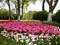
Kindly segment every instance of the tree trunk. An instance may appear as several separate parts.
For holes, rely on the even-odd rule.
[[[48,18],[48,22],[52,22],[52,18],[53,12],[52,6],[49,6],[49,11]]]
[[[24,0],[22,0],[22,17],[23,19],[23,15],[24,5]]]
[[[16,14],[18,14],[17,7],[17,0],[15,2]]]
[[[43,0],[42,5],[42,11],[46,10],[44,9],[45,7],[45,0]]]
[[[18,21],[20,21],[20,0],[17,0],[18,10],[17,8],[18,12]]]
[[[9,21],[10,19],[11,11],[10,4],[10,0],[7,0],[7,2],[9,9]]]
[[[48,20],[47,18],[48,22],[52,22],[52,14],[54,13],[50,12],[49,12],[48,16]]]

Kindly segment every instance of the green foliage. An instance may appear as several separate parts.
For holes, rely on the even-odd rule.
[[[35,20],[39,20],[44,21],[42,20],[47,20],[48,14],[48,12],[44,11],[40,11],[35,13],[34,12],[33,19]]]
[[[17,14],[12,14],[10,17],[11,20],[16,20],[18,16]]]
[[[1,0],[0,0],[1,3],[3,1]]]
[[[60,23],[56,22],[52,22],[44,21],[42,23],[51,25],[60,27]]]
[[[52,17],[52,21],[53,21],[57,20],[55,18],[55,14],[53,14]]]
[[[9,18],[9,11],[5,9],[0,9],[0,19],[8,20]],[[19,15],[15,14],[11,14],[10,17],[11,20],[13,20],[17,19],[17,16]]]
[[[28,14],[24,12],[23,18],[24,20],[28,20],[29,19],[29,15]]]
[[[8,19],[8,10],[4,9],[0,9],[0,19]]]
[[[60,10],[58,10],[55,15],[55,20],[56,22],[60,22]]]

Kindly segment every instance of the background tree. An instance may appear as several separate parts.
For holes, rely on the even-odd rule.
[[[6,0],[7,4],[9,8],[9,21],[10,19],[11,11],[10,4],[10,0]]]
[[[43,0],[42,5],[42,11],[46,10],[45,9],[45,0]]]
[[[16,14],[18,14],[17,8],[18,10],[17,4],[17,0],[15,0],[15,4]]]
[[[24,4],[26,0],[22,0],[22,19],[23,17],[23,16]]]
[[[10,0],[0,0],[0,2],[4,3],[5,2],[7,3],[9,10],[9,20],[10,20],[10,15],[11,15]],[[4,4],[3,4],[4,5]],[[4,7],[4,6],[3,7]]]
[[[29,6],[29,1],[27,0],[22,0],[22,19],[23,17],[24,8],[26,8]],[[26,6],[27,7],[25,7],[25,6]]]
[[[18,9],[17,7],[18,13],[18,22],[20,19],[20,0],[17,0]]]
[[[46,0],[49,6],[49,9],[48,20],[50,23],[52,20],[52,15],[55,8],[59,0]]]
[[[24,6],[26,6],[26,9],[29,5],[29,2],[33,2],[31,3],[35,4],[36,0],[22,0],[22,18],[23,18]]]

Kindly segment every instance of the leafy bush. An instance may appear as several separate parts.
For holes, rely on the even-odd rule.
[[[58,10],[55,15],[55,20],[56,22],[60,22],[60,10]]]
[[[18,16],[17,14],[12,14],[10,17],[11,20],[16,20]]]
[[[9,11],[5,9],[0,9],[0,19],[7,20],[9,19]],[[10,19],[12,20],[16,20],[18,15],[13,13],[13,14],[10,15]]]
[[[56,21],[55,14],[53,14],[52,17],[52,21]]]
[[[4,9],[0,9],[0,19],[8,19],[8,12],[9,14],[8,10]]]
[[[29,19],[29,15],[28,14],[24,12],[23,18],[24,20],[28,20]]]
[[[52,22],[44,21],[42,23],[51,25],[60,27],[60,23],[56,22]]]
[[[35,20],[39,20],[44,21],[42,20],[47,20],[48,14],[48,12],[44,11],[38,11],[40,12],[36,12],[33,16],[34,21]]]

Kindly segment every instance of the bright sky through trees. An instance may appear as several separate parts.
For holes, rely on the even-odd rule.
[[[43,10],[42,9],[42,2],[41,2],[38,0],[36,2],[36,4],[32,4],[30,1],[30,4],[27,11],[33,10],[32,11],[34,10],[39,11]],[[57,12],[58,9],[59,11],[60,7],[60,0],[59,1],[54,11],[54,13]],[[49,4],[45,3],[45,10],[47,10],[48,12],[49,8],[48,5]],[[8,7],[6,3],[4,7],[4,8],[8,9]],[[0,2],[0,6],[4,6],[1,4]],[[14,8],[14,4],[12,7]],[[12,3],[11,4],[12,6]]]
[[[35,5],[31,3],[30,4],[29,8],[28,6],[28,12],[30,10],[34,11],[32,10],[37,10],[38,11],[42,10],[42,2],[40,2],[39,0],[35,2],[37,3]],[[60,7],[60,0],[59,1],[54,11],[54,13],[57,12],[58,9],[59,11]],[[48,5],[49,4],[45,3],[45,10],[47,10],[48,12],[49,8]]]

